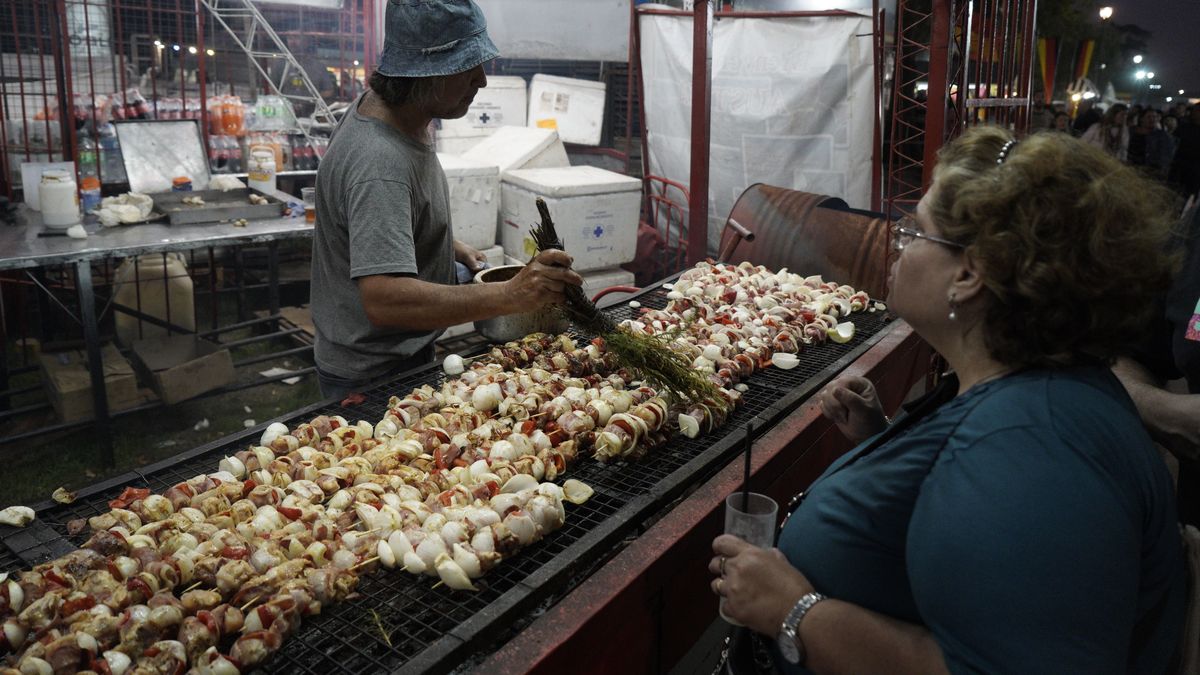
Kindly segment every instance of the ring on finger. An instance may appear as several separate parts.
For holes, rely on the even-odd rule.
[[[717,578],[716,587],[717,593],[719,596],[723,596],[723,584],[724,578]]]
[[[721,556],[720,561],[719,569],[722,577],[726,575],[726,565],[727,559],[725,556]]]

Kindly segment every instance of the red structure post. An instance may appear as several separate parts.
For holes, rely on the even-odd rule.
[[[714,12],[712,0],[697,0],[694,6],[693,19],[693,89],[691,127],[691,160],[688,244],[688,264],[693,265],[705,259],[707,255],[709,196],[709,168],[711,121],[712,48]]]

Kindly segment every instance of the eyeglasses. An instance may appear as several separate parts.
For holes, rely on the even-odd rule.
[[[897,252],[903,251],[915,238],[924,239],[947,246],[960,249],[965,248],[963,244],[941,237],[928,234],[920,230],[915,219],[910,216],[905,216],[892,226],[891,230],[892,236],[892,249]]]

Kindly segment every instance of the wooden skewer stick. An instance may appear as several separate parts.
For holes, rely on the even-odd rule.
[[[198,581],[193,584],[187,588],[182,591],[182,593],[185,593],[195,589],[201,585],[202,585],[202,581]]]
[[[248,608],[250,607],[260,599],[262,598],[264,594],[260,594],[248,602],[242,607],[240,609],[241,612],[245,613]]]
[[[376,561],[380,560],[380,556],[375,556],[364,560],[349,568],[350,571],[353,571],[360,567],[367,565]]]
[[[436,589],[444,584],[444,582],[440,580],[432,586],[432,589]]]

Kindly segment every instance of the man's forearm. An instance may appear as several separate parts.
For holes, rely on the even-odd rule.
[[[398,327],[417,331],[432,330],[513,313],[512,298],[507,297],[505,284],[472,284],[453,286],[426,282],[409,277],[376,277],[369,280],[359,280],[360,294],[369,319],[376,326]]]

